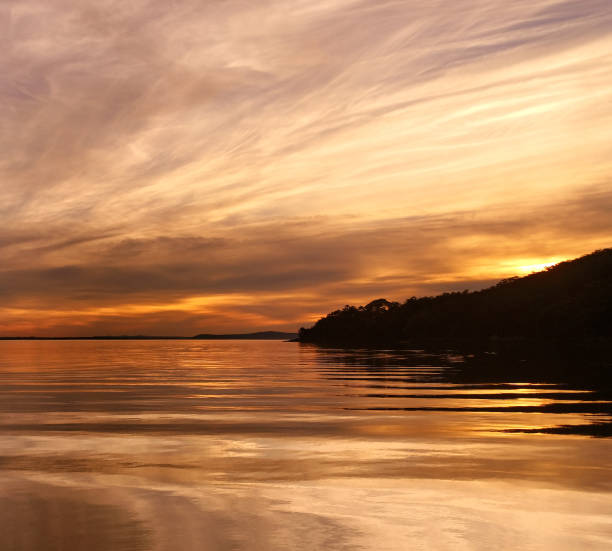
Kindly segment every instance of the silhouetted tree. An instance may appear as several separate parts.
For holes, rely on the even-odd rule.
[[[310,329],[300,328],[299,341],[336,344],[358,344],[391,343],[419,339],[487,339],[493,337],[534,337],[580,338],[587,337],[612,337],[612,249],[603,249],[574,260],[560,263],[543,271],[523,277],[506,278],[492,287],[476,292],[452,292],[433,297],[411,298],[401,304],[381,298],[359,307],[347,305],[321,319]]]

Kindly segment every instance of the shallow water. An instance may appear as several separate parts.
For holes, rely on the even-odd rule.
[[[612,549],[612,439],[588,437],[589,431],[571,429],[610,423],[611,396],[588,385],[531,375],[501,376],[494,356],[487,360],[492,377],[474,376],[462,368],[471,361],[458,355],[386,350],[368,351],[331,350],[285,342],[172,340],[168,341],[6,341],[0,343],[0,550],[299,550],[374,549],[379,550]]]

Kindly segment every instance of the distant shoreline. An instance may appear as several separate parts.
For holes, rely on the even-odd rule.
[[[158,336],[136,335],[132,336],[128,335],[90,336],[43,337],[35,336],[12,336],[0,337],[0,341],[23,340],[33,341],[64,340],[292,340],[297,338],[297,333],[289,333],[269,331],[239,334],[201,334],[193,336]]]

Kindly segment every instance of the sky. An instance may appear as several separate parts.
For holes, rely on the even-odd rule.
[[[609,0],[269,0],[131,0],[3,0],[0,11],[0,335],[74,336],[116,334],[184,335],[259,330],[294,330],[345,304],[363,304],[380,297],[396,300],[454,290],[478,289],[500,280],[612,245],[612,6]]]

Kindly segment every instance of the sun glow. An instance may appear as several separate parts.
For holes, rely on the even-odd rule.
[[[534,263],[524,264],[517,266],[517,271],[521,274],[528,274],[545,270],[545,269],[555,265],[568,259],[555,257],[545,262],[539,262]]]

